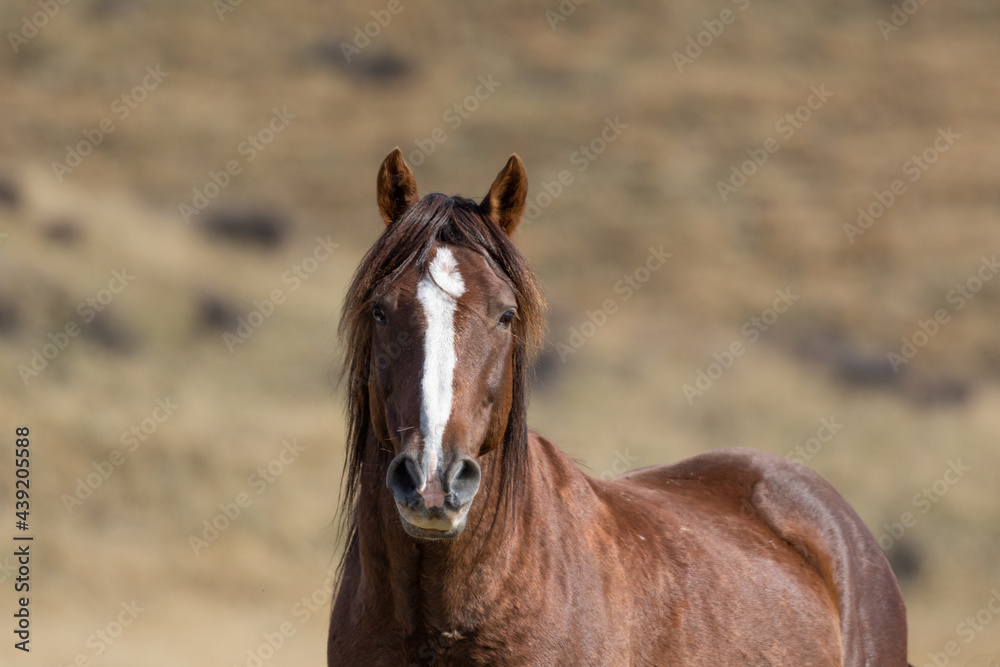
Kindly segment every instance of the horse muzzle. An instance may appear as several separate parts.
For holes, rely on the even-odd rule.
[[[450,539],[458,536],[464,529],[468,511],[480,485],[481,471],[479,464],[472,458],[464,455],[457,457],[448,464],[432,471],[427,471],[412,453],[404,452],[395,457],[388,467],[386,485],[393,494],[405,531],[412,536],[424,539]]]

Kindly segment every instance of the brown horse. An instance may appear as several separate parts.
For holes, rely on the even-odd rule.
[[[512,155],[481,203],[434,193],[418,200],[414,177],[397,148],[385,159],[377,178],[379,208],[387,228],[363,261],[350,287],[340,325],[348,356],[350,428],[343,508],[347,541],[329,634],[328,665],[835,665],[889,667],[906,665],[906,615],[898,584],[874,538],[846,501],[812,470],[776,455],[738,448],[714,451],[669,466],[641,469],[604,482],[584,475],[558,448],[526,427],[527,371],[542,338],[544,306],[533,274],[509,239],[521,218],[528,188],[523,163]]]

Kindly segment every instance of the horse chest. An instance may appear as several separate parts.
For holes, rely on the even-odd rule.
[[[546,665],[561,664],[612,665],[627,664],[621,657],[628,654],[623,638],[610,631],[607,623],[602,627],[586,623],[581,615],[567,614],[565,609],[532,610],[511,608],[510,612],[467,632],[453,632],[421,631],[405,639],[405,655],[400,664],[413,665],[433,665],[441,667],[480,665]]]

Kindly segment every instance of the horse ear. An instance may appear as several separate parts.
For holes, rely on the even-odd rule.
[[[416,182],[413,173],[404,160],[401,151],[397,146],[383,161],[377,176],[377,197],[380,214],[388,227],[395,222],[418,201]]]
[[[505,232],[510,237],[520,222],[525,206],[528,190],[528,183],[526,171],[522,160],[514,153],[494,181],[487,195],[480,205],[480,209],[485,216],[493,219]]]

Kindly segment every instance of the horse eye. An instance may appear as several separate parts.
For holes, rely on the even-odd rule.
[[[513,310],[507,310],[501,317],[499,321],[499,325],[504,328],[509,328],[514,318],[515,314]]]
[[[373,306],[372,313],[376,323],[380,325],[383,325],[387,323],[387,318],[383,310],[380,306]]]

